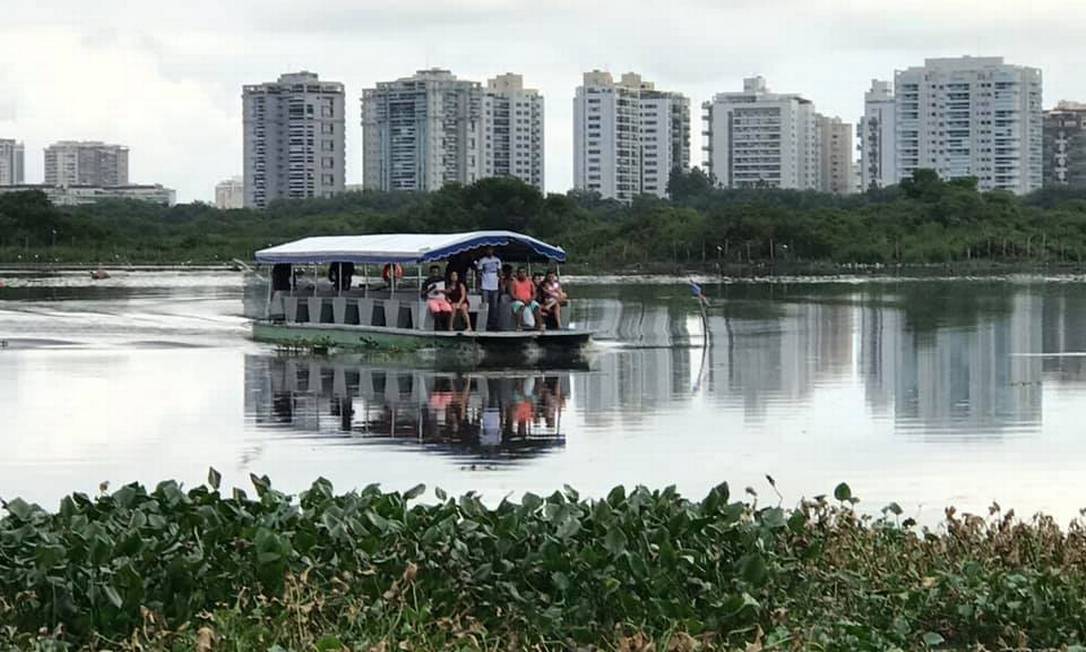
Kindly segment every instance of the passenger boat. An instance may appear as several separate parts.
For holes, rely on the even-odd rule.
[[[531,360],[578,355],[593,333],[576,327],[570,319],[572,305],[562,309],[562,322],[542,331],[514,329],[511,303],[504,296],[499,305],[498,330],[487,330],[488,308],[477,289],[469,285],[468,306],[474,328],[473,332],[438,330],[421,292],[425,268],[435,263],[448,263],[469,270],[489,247],[506,264],[523,267],[557,265],[566,260],[564,249],[512,231],[480,231],[448,234],[387,234],[309,237],[255,252],[256,264],[273,266],[264,317],[253,322],[253,339],[290,346],[394,351],[451,350],[475,356],[516,353]],[[371,268],[385,270],[380,280],[370,277]]]

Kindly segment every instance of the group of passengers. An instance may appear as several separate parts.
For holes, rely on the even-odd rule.
[[[508,297],[515,329],[519,331],[527,327],[543,331],[548,323],[554,328],[560,328],[562,307],[568,300],[555,271],[546,274],[536,273],[529,277],[525,267],[518,267],[514,276],[512,265],[504,264],[495,254],[493,248],[487,248],[484,256],[474,261],[450,261],[444,274],[439,265],[432,265],[419,293],[426,299],[428,310],[436,317],[446,317],[447,330],[452,330],[458,319],[462,318],[467,332],[472,332],[466,277],[469,269],[475,272],[483,301],[487,306],[487,330],[498,330],[503,297]]]

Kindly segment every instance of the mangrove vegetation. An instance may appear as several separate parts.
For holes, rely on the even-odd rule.
[[[37,191],[0,195],[0,262],[205,263],[233,259],[250,260],[253,250],[306,235],[385,232],[444,232],[481,229],[513,229],[564,245],[573,260],[598,268],[621,269],[656,265],[713,268],[733,265],[848,264],[910,265],[992,261],[999,263],[1080,263],[1086,253],[1086,190],[1046,189],[1021,198],[1001,191],[979,192],[973,179],[942,182],[932,171],[922,170],[898,186],[847,196],[760,188],[727,190],[715,187],[713,181],[697,168],[687,173],[672,174],[669,200],[645,195],[626,205],[578,191],[546,195],[514,179],[491,178],[466,186],[451,185],[432,193],[347,192],[333,198],[281,201],[264,210],[220,210],[202,203],[161,206],[134,201],[108,201],[81,207],[56,207]]]

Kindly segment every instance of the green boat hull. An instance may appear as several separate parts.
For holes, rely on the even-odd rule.
[[[253,340],[297,349],[390,352],[400,352],[456,360],[473,364],[494,363],[564,361],[579,359],[591,338],[591,332],[575,330],[471,333],[461,332],[422,331],[411,329],[324,324],[257,321],[253,323]]]

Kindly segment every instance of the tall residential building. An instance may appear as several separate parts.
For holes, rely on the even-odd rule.
[[[766,187],[790,189],[817,189],[821,187],[820,145],[814,104],[800,95],[770,93],[763,77],[745,78],[743,92],[718,93],[711,102],[703,103],[704,134],[707,138],[705,166],[723,187]]]
[[[1043,183],[1044,187],[1059,186],[1086,187],[1086,104],[1075,102],[1061,101],[1056,108],[1044,112],[1043,121]]]
[[[854,133],[852,125],[841,121],[839,117],[829,117],[818,114],[817,119],[819,139],[820,169],[820,191],[837,194],[851,194],[854,190],[853,169]]]
[[[44,184],[56,186],[124,186],[129,184],[129,152],[128,147],[94,141],[59,141],[46,148],[44,152]]]
[[[861,189],[865,191],[873,187],[883,187],[895,184],[898,180],[896,165],[896,131],[897,127],[896,114],[896,102],[890,82],[872,79],[870,89],[864,94],[864,113],[857,130],[861,157],[860,162]]]
[[[896,109],[897,179],[908,178],[918,168],[931,168],[945,179],[976,177],[981,190],[1003,189],[1024,194],[1042,186],[1042,75],[1039,69],[1005,64],[1001,57],[967,57],[927,59],[924,65],[895,72]]]
[[[628,201],[638,194],[666,195],[669,176],[673,169],[689,169],[690,119],[689,100],[682,94],[657,90],[652,82],[643,81],[636,73],[625,73],[616,83],[610,73],[595,70],[583,74],[583,84],[577,88],[574,100],[574,188],[598,192],[602,197]]]
[[[23,144],[12,139],[0,139],[0,186],[7,186],[24,184],[25,161]]]
[[[236,209],[244,207],[244,201],[245,197],[243,176],[235,176],[217,183],[215,187],[215,206],[220,209]]]
[[[343,191],[345,180],[345,126],[344,87],[340,82],[320,81],[317,74],[306,71],[281,75],[277,81],[243,86],[243,115],[244,143],[243,164],[246,207],[265,208],[272,200],[290,198],[328,197]]]
[[[524,89],[522,75],[507,73],[488,80],[483,101],[484,141],[483,176],[508,176],[515,177],[544,191],[544,99],[536,89]]]
[[[485,174],[483,90],[478,82],[459,80],[446,69],[419,70],[415,75],[389,82],[378,82],[374,88],[364,90],[361,98],[363,135],[363,182],[366,189],[433,191],[448,183],[470,184]]]

